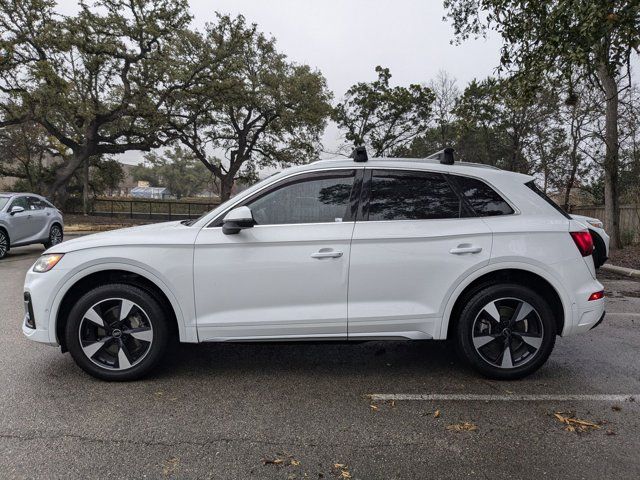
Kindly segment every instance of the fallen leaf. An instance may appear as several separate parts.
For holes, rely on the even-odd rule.
[[[345,464],[335,463],[334,466],[334,468],[339,469],[345,468],[346,466]]]
[[[461,422],[463,423],[448,425],[446,428],[447,430],[452,431],[474,431],[478,430],[478,426],[474,424],[469,422]]]
[[[379,409],[379,407],[375,405],[371,404],[370,403],[370,407],[372,411],[378,411]]]
[[[439,418],[441,414],[439,409],[435,411],[433,415],[434,418]]]
[[[586,432],[590,430],[600,429],[602,427],[600,425],[589,421],[583,420],[577,418],[572,414],[568,414],[564,412],[555,412],[554,415],[556,419],[565,425],[565,430],[571,432]]]
[[[623,408],[618,405],[614,405],[611,407],[613,411],[621,411],[622,409]]]
[[[179,458],[173,457],[166,460],[165,461],[163,465],[162,470],[164,476],[170,476],[176,473],[177,470],[180,462]]]
[[[348,467],[346,464],[336,463],[332,466],[339,472],[333,472],[338,475],[338,478],[343,479],[351,479],[352,477],[351,473],[349,472]]]
[[[606,431],[606,435],[613,436],[611,435],[616,435],[616,432],[611,429],[609,429]]]
[[[301,461],[296,460],[293,456],[285,453],[280,452],[273,457],[266,457],[266,456],[261,459],[263,465],[290,466],[299,466]]]

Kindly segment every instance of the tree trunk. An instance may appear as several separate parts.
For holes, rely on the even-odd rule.
[[[86,161],[88,161],[90,155],[82,151],[75,152],[71,158],[60,166],[56,171],[55,178],[48,188],[48,196],[55,202],[60,205],[64,204],[64,203],[68,197],[67,189],[66,188],[74,172]]]
[[[618,90],[616,80],[607,67],[603,62],[599,69],[598,74],[604,90],[606,103],[605,110],[605,138],[606,150],[604,166],[605,180],[605,227],[611,239],[610,243],[612,248],[622,248],[619,223],[619,167],[618,118]]]
[[[89,158],[84,160],[83,181],[83,214],[88,216],[89,208]]]
[[[221,202],[225,202],[227,200],[231,197],[232,190],[234,183],[234,175],[228,174],[220,179],[220,198]]]

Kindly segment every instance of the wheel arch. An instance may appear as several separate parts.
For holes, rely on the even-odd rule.
[[[516,283],[529,287],[541,294],[550,301],[553,310],[561,314],[556,317],[557,333],[561,336],[569,320],[571,322],[571,302],[566,293],[559,283],[544,271],[531,265],[509,264],[505,265],[495,264],[493,268],[483,269],[467,279],[457,287],[450,297],[446,307],[441,329],[441,338],[446,339],[452,338],[452,334],[465,301],[476,292],[489,285],[497,283]]]
[[[64,332],[69,312],[77,300],[87,292],[100,285],[111,283],[124,283],[134,285],[148,292],[158,301],[169,316],[171,325],[181,341],[196,341],[189,338],[180,306],[174,296],[165,284],[148,272],[130,265],[105,265],[101,268],[94,267],[80,272],[72,277],[60,291],[52,306],[50,322],[50,332],[55,332],[55,339],[64,352],[66,349]]]

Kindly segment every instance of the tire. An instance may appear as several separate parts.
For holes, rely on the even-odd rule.
[[[1,259],[5,258],[8,253],[10,249],[10,240],[7,234],[4,230],[0,229],[0,259]]]
[[[596,269],[600,268],[607,260],[606,252],[606,248],[604,242],[600,236],[595,231],[589,230],[593,241],[594,246],[594,250],[592,255],[594,263]]]
[[[93,289],[80,298],[70,311],[65,331],[66,345],[74,360],[85,372],[99,379],[110,381],[125,381],[138,379],[149,373],[158,363],[166,352],[169,334],[168,320],[160,304],[146,291],[128,284],[107,284]],[[123,320],[120,319],[124,307],[127,313]]]
[[[51,248],[51,247],[60,243],[63,241],[63,230],[59,225],[55,224],[51,226],[48,239],[43,245],[47,249]]]
[[[556,334],[555,314],[547,301],[539,294],[529,288],[516,284],[495,284],[478,291],[469,298],[461,313],[455,332],[456,345],[460,354],[472,367],[483,375],[493,379],[504,380],[512,380],[522,378],[534,372],[544,364],[553,350]]]

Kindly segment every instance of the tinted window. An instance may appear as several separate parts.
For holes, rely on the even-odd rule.
[[[570,215],[568,214],[550,198],[541,190],[535,185],[534,181],[527,182],[525,185],[533,191],[550,205],[567,219],[571,219]]]
[[[259,225],[314,223],[327,223],[340,222],[348,218],[351,192],[356,172],[351,170],[337,173],[305,175],[291,181],[251,201],[247,205],[251,208],[255,221]]]
[[[368,217],[369,221],[384,220],[412,220],[454,218],[460,217],[461,202],[443,175],[437,173],[384,170],[378,170],[372,172]]]
[[[26,197],[16,197],[12,202],[10,208],[11,209],[16,206],[20,206],[21,207],[25,209],[23,210],[28,210],[29,208],[28,206]]]
[[[46,208],[46,204],[41,200],[35,197],[28,197],[29,209],[32,210],[41,210],[45,208]]]
[[[513,210],[505,200],[500,195],[484,182],[480,180],[472,178],[460,176],[453,176],[454,180],[457,184],[462,195],[478,216],[491,216],[512,214]]]

